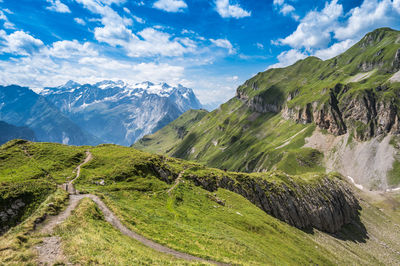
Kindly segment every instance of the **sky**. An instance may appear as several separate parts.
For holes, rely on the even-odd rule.
[[[202,103],[208,106],[215,106],[233,97],[238,86],[259,72],[272,68],[284,67],[311,55],[326,60],[343,52],[360,40],[365,34],[379,27],[389,27],[400,30],[400,0],[210,0],[0,0],[0,85],[16,84],[36,89],[48,86],[59,86],[71,80],[81,83],[94,83],[105,79],[122,80],[132,83],[147,81],[168,83],[172,85],[182,84],[193,89]]]

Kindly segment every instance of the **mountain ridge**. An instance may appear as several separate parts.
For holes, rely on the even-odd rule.
[[[70,81],[61,86],[53,88],[46,88],[40,93],[47,99],[52,102],[67,116],[72,120],[82,126],[82,128],[106,142],[129,146],[142,136],[153,132],[163,127],[175,119],[181,114],[190,109],[199,109],[202,107],[192,89],[186,88],[181,85],[174,87],[164,83],[155,84],[150,82],[131,84],[121,81],[114,81],[106,80],[93,84],[80,84]]]
[[[400,183],[400,178],[397,173],[400,152],[397,148],[390,154],[393,165],[383,163],[371,163],[381,161],[373,151],[364,153],[366,158],[362,159],[363,165],[357,166],[343,160],[341,152],[350,153],[357,149],[365,149],[365,142],[371,142],[372,147],[386,146],[389,141],[381,142],[386,135],[400,135],[400,117],[400,81],[395,78],[400,72],[400,31],[384,28],[369,33],[347,51],[331,59],[323,61],[315,57],[309,57],[285,68],[270,69],[259,73],[238,87],[236,96],[192,126],[185,138],[176,142],[173,149],[161,152],[176,157],[200,162],[213,167],[248,172],[259,172],[280,169],[289,173],[313,171],[324,171],[326,165],[333,165],[333,170],[338,169],[345,176],[351,176],[359,183],[370,189],[384,190]],[[353,176],[351,169],[364,168],[370,170],[365,177],[359,175]],[[320,142],[312,148],[306,147],[307,141],[312,137]],[[328,143],[328,135],[333,135],[335,139],[344,136],[340,142]],[[318,138],[314,136],[317,132],[316,127],[326,135]],[[154,150],[151,146],[133,146],[146,150]],[[158,133],[158,142],[163,142],[163,133]],[[395,136],[390,143],[398,143]]]
[[[74,145],[95,144],[100,144],[99,139],[84,131],[77,125],[61,113],[52,103],[48,101],[42,96],[37,94],[28,88],[14,85],[8,86],[0,86],[0,99],[2,103],[0,106],[0,119],[10,124],[18,126],[26,126],[34,130],[37,141],[42,141],[55,142]]]

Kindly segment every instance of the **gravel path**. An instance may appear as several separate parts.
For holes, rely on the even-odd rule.
[[[197,257],[192,255],[177,251],[159,244],[140,235],[132,231],[122,224],[120,220],[104,203],[98,196],[90,194],[76,194],[77,192],[73,186],[73,183],[80,175],[81,166],[89,162],[93,157],[91,153],[87,151],[87,156],[84,162],[79,165],[76,169],[76,176],[74,179],[63,185],[63,188],[69,192],[69,202],[67,208],[60,214],[52,217],[41,227],[40,232],[46,234],[52,234],[56,226],[62,223],[71,215],[73,210],[77,207],[78,203],[84,198],[89,198],[95,202],[104,215],[106,221],[123,234],[128,236],[140,242],[146,246],[162,253],[174,256],[174,257],[190,261],[199,261],[219,265],[229,265]],[[62,252],[60,238],[53,236],[44,238],[42,245],[36,247],[39,254],[39,265],[52,264],[60,260],[66,260]],[[170,190],[172,190],[179,182],[178,180]],[[182,172],[177,179],[179,180]]]

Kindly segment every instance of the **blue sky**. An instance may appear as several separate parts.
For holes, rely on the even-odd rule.
[[[234,96],[237,86],[257,73],[273,67],[284,67],[312,54],[326,60],[346,50],[368,32],[376,28],[385,26],[400,30],[400,0],[332,0],[324,1],[290,0],[77,0],[0,0],[0,84],[16,84],[37,88],[60,85],[71,79],[83,83],[92,83],[104,79],[125,80],[129,82],[151,81],[185,85],[193,88],[202,102],[206,104],[221,103]]]

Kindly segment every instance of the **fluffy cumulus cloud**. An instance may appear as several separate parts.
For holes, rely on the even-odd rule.
[[[331,32],[338,26],[337,22],[339,17],[342,15],[343,11],[342,5],[338,4],[338,0],[334,0],[330,3],[326,3],[325,7],[320,11],[312,11],[307,14],[300,22],[296,30],[290,35],[283,39],[278,40],[281,44],[288,45],[294,48],[304,48],[308,49],[315,48],[321,48],[325,47],[330,43],[331,39]]]
[[[273,4],[277,10],[278,9],[280,13],[284,15],[284,16],[291,15],[293,19],[298,20],[299,18],[299,16],[295,14],[295,10],[296,10],[294,6],[285,2],[285,0],[274,0],[273,3]]]
[[[98,52],[93,48],[91,43],[87,42],[86,42],[82,44],[77,41],[77,40],[70,41],[64,40],[66,41],[60,41],[53,43],[51,47],[47,50],[47,54],[50,56],[58,58],[69,58],[81,56],[90,56],[94,57],[98,56]]]
[[[28,34],[23,31],[16,31],[8,35],[4,30],[0,30],[0,53],[8,53],[16,55],[24,55],[22,56],[30,55],[42,48],[44,45],[42,41]]]
[[[50,3],[50,6],[46,7],[46,9],[57,12],[62,13],[71,13],[71,12],[68,6],[63,3],[59,0],[47,0],[48,3]]]
[[[299,60],[306,58],[308,56],[307,54],[302,52],[295,49],[290,49],[292,50],[285,51],[279,54],[277,58],[279,62],[275,64],[268,67],[268,69],[273,68],[280,68],[285,67],[291,65]]]
[[[181,56],[186,53],[193,52],[196,47],[192,41],[189,46],[187,41],[177,38],[165,32],[157,30],[158,29],[148,27],[139,32],[134,33],[130,27],[133,23],[132,19],[120,16],[117,12],[108,5],[99,3],[98,1],[92,0],[76,0],[77,2],[82,4],[90,11],[101,16],[100,20],[103,26],[94,28],[94,35],[96,40],[103,43],[106,43],[114,47],[121,47],[126,50],[128,56],[133,57],[172,56]],[[139,18],[135,21],[143,22]]]
[[[350,48],[350,47],[356,43],[356,40],[350,39],[335,43],[329,47],[324,49],[317,50],[314,55],[324,60],[332,58],[339,54],[343,53],[344,52]]]
[[[144,80],[150,80],[156,82],[161,82],[178,83],[183,79],[184,67],[171,65],[166,63],[138,63],[134,62],[114,59],[100,54],[92,44],[87,42],[83,43],[76,41],[59,41],[47,46],[41,41],[23,32],[16,32],[7,36],[5,32],[0,31],[0,39],[8,38],[6,44],[3,40],[1,44],[7,46],[1,49],[0,52],[12,53],[25,56],[16,57],[11,60],[0,60],[0,70],[3,75],[0,75],[0,84],[18,84],[31,87],[57,86],[69,80],[73,80],[84,83],[92,83],[107,79],[121,79],[132,82],[141,82]]]
[[[185,1],[181,0],[157,0],[153,5],[153,7],[158,9],[163,10],[167,12],[183,12],[187,9],[187,5]]]
[[[237,19],[251,16],[251,12],[249,11],[244,10],[239,4],[232,4],[231,5],[230,0],[215,0],[216,10],[220,15],[221,17],[226,18],[235,18]]]
[[[393,1],[389,0],[377,1],[379,0],[365,0],[360,7],[357,7],[351,10],[349,19],[341,26],[334,30],[335,39],[344,40],[352,38],[359,38],[367,32],[377,28],[390,25],[394,25],[399,22],[400,14],[400,9],[398,9],[399,4],[398,0]]]
[[[229,54],[233,54],[237,52],[236,51],[233,47],[233,46],[229,40],[225,39],[210,39],[211,43],[213,43],[215,46],[226,49],[228,50]]]
[[[398,27],[400,24],[400,0],[364,0],[361,5],[351,9],[348,13],[344,13],[342,5],[335,0],[326,3],[324,8],[320,11],[316,10],[311,11],[302,19],[301,19],[297,28],[293,33],[286,37],[278,40],[274,44],[286,46],[290,46],[292,50],[284,52],[277,58],[279,62],[271,67],[280,67],[288,65],[288,62],[295,62],[300,56],[309,55],[314,55],[325,60],[344,52],[357,42],[365,34],[379,27]],[[284,5],[285,0],[274,0],[274,4],[279,5]],[[292,60],[288,60],[290,56],[294,56]]]

